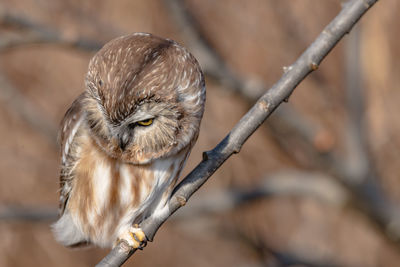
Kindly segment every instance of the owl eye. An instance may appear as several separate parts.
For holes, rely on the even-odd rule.
[[[151,117],[150,119],[142,120],[143,121],[138,121],[137,124],[141,126],[148,126],[152,124],[153,123],[153,119]]]

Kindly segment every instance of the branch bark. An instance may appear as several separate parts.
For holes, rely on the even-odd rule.
[[[288,99],[293,91],[297,86],[308,74],[317,69],[320,63],[343,36],[350,31],[357,22],[371,6],[375,4],[378,0],[351,0],[344,4],[342,10],[300,57],[297,60],[294,64],[287,68],[280,80],[268,90],[242,118],[225,138],[212,150],[203,153],[203,159],[192,172],[185,177],[175,188],[170,199],[167,204],[170,211],[162,217],[155,218],[151,216],[143,221],[140,226],[150,241],[152,240],[159,227],[178,209],[183,206],[186,202],[231,155],[239,152],[243,144],[282,102]],[[137,250],[130,248],[125,242],[120,242],[117,246],[113,248],[109,254],[96,266],[120,266]]]

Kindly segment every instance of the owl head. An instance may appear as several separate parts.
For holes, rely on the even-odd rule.
[[[164,39],[146,33],[137,33],[112,40],[99,50],[91,60],[85,82],[86,86],[86,122],[97,144],[109,155],[131,163],[146,164],[153,160],[175,154],[181,150],[192,145],[197,138],[201,119],[204,111],[205,93],[204,77],[197,61],[187,50],[172,40]]]

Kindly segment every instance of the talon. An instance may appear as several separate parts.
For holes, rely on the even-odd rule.
[[[134,237],[137,241],[141,242],[146,241],[146,237],[143,231],[141,230],[133,234],[132,232],[133,239]]]
[[[136,224],[133,226],[126,232],[119,237],[119,239],[126,241],[127,244],[131,247],[135,249],[138,249],[142,250],[147,244],[147,239],[145,233],[138,227],[140,226]]]

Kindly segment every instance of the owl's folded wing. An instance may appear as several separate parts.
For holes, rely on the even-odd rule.
[[[82,103],[86,93],[82,93],[72,104],[71,106],[67,111],[61,123],[61,129],[59,137],[61,148],[62,157],[60,177],[60,191],[59,212],[60,216],[64,213],[65,207],[68,200],[69,196],[72,186],[72,173],[74,165],[76,154],[73,144],[76,136],[79,130],[85,115],[82,107]]]

